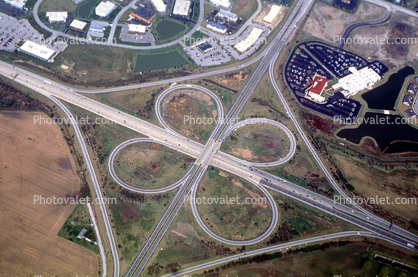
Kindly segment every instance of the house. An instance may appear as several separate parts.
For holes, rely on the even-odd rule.
[[[413,96],[410,94],[408,94],[404,96],[403,101],[402,103],[406,106],[410,107],[412,105],[413,101]]]

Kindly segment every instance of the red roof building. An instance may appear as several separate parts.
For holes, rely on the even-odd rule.
[[[325,88],[328,84],[328,80],[324,77],[315,73],[312,83],[312,84],[307,91],[306,96],[307,98],[311,98],[314,100],[321,102],[325,100],[325,98],[321,96],[321,95]]]

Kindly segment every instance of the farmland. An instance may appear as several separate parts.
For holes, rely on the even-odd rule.
[[[44,276],[98,276],[99,269],[98,256],[94,253],[83,247],[62,238],[57,235],[60,229],[76,205],[67,204],[59,205],[34,203],[35,194],[44,198],[77,196],[80,189],[80,180],[76,173],[76,167],[66,143],[58,126],[54,125],[34,125],[34,116],[46,117],[43,113],[15,112],[0,112],[1,139],[0,150],[0,165],[0,223],[2,227],[0,238],[1,276],[27,276],[35,274]]]

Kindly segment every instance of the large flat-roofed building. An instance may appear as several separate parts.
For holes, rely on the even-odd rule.
[[[164,0],[151,0],[154,6],[158,12],[165,12],[166,8],[166,4],[162,1]]]
[[[211,0],[209,1],[215,5],[220,6],[227,8],[229,8],[231,4],[229,0]]]
[[[263,32],[263,30],[259,28],[255,27],[251,30],[251,31],[249,35],[246,39],[241,41],[233,47],[237,50],[242,53],[246,52],[246,51],[254,45],[260,37]]]
[[[59,53],[51,49],[50,49],[44,45],[41,45],[30,41],[26,41],[18,50],[22,52],[47,62],[53,62],[54,57]]]
[[[338,87],[342,87],[345,91],[343,91],[344,96],[347,97],[354,95],[358,92],[364,89],[372,86],[381,79],[381,76],[372,69],[368,67],[363,68],[359,70],[353,67],[350,67],[349,70],[352,74],[350,74],[340,79],[339,78]]]
[[[68,12],[46,12],[46,18],[47,16],[50,23],[55,23],[66,22],[66,21],[68,17]]]
[[[134,11],[130,14],[131,16],[142,20],[148,23],[150,23],[150,22],[156,15],[155,13],[145,8],[140,6]]]
[[[74,19],[70,25],[71,28],[82,31],[85,27],[87,24],[87,23],[77,19]]]
[[[130,33],[145,34],[147,29],[147,26],[143,25],[133,24],[129,24],[128,27],[128,32]]]
[[[116,7],[116,5],[110,1],[102,1],[95,9],[96,16],[97,15],[101,17],[107,17]]]
[[[187,0],[176,0],[173,10],[173,15],[188,16],[189,14],[190,7],[191,3],[191,1]]]
[[[222,24],[212,21],[208,21],[207,23],[207,27],[212,30],[220,33],[225,34],[227,30],[226,26],[225,26]]]
[[[262,21],[267,22],[265,23],[271,24],[275,19],[280,12],[282,7],[277,5],[273,4],[270,9],[268,14],[265,16],[264,17]]]
[[[23,9],[26,4],[26,0],[5,0],[5,2],[19,9]]]
[[[236,22],[238,18],[238,16],[236,14],[226,11],[222,9],[220,9],[220,10],[217,14],[216,16],[227,20],[229,21]]]
[[[311,83],[313,84],[306,90],[306,98],[311,99],[317,102],[322,102],[326,99],[321,95],[325,88],[328,84],[328,80],[324,77],[316,73],[315,74]]]

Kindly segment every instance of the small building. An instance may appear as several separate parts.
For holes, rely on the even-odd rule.
[[[417,94],[418,89],[418,85],[415,83],[410,83],[408,87],[408,90],[406,90],[410,93],[415,95],[416,94]]]
[[[129,15],[131,15],[131,17],[137,18],[144,21],[148,23],[152,22],[151,21],[156,15],[155,13],[141,6]]]
[[[62,23],[66,22],[66,21],[68,17],[68,12],[46,12],[46,17],[48,17],[49,22],[52,23]]]
[[[220,33],[225,34],[227,30],[226,26],[225,26],[222,24],[212,21],[208,21],[207,23],[207,27],[212,30]]]
[[[311,82],[312,85],[306,90],[306,98],[311,99],[317,102],[322,102],[326,99],[321,95],[325,88],[328,84],[328,80],[324,77],[316,73],[315,74],[312,81]]]
[[[151,0],[153,4],[158,12],[165,12],[166,8],[166,4],[162,1],[164,0]]]
[[[26,41],[18,50],[24,53],[50,63],[54,61],[54,57],[60,52],[53,51],[55,50],[50,49],[44,45],[41,45],[30,41]]]
[[[82,239],[87,232],[88,230],[84,228],[83,228],[77,236],[77,238]]]
[[[195,46],[200,50],[198,51],[200,51],[204,54],[208,53],[214,50],[216,48],[213,45],[208,42],[202,42],[199,44]]]
[[[407,117],[412,119],[417,117],[417,114],[411,109],[409,109],[405,111],[405,113]]]
[[[251,30],[251,31],[247,38],[241,41],[233,47],[237,50],[242,53],[246,52],[249,49],[255,44],[260,37],[263,32],[263,30],[259,28],[255,27]]]
[[[87,23],[77,19],[74,19],[70,25],[71,28],[82,31],[85,27],[87,24]]]
[[[408,94],[404,96],[403,101],[402,103],[406,106],[410,107],[412,105],[413,101],[414,100],[412,95],[410,94]]]
[[[143,25],[133,24],[128,24],[128,29],[129,27],[128,32],[130,33],[145,34],[147,29],[147,26]]]
[[[116,4],[115,4],[110,1],[102,1],[95,9],[96,16],[97,15],[101,17],[106,17],[116,8]]]
[[[105,28],[103,25],[95,23],[92,23],[89,28],[89,31],[97,33],[103,33]]]
[[[220,10],[217,14],[216,16],[227,20],[232,22],[236,22],[238,20],[238,16],[236,14],[226,11],[222,9],[220,9]]]
[[[5,2],[13,6],[14,7],[22,10],[26,4],[26,0],[5,0]]]
[[[176,0],[175,3],[173,10],[173,15],[188,16],[191,4],[191,1],[187,0]]]
[[[262,21],[267,22],[265,23],[271,24],[275,19],[280,12],[282,7],[277,5],[273,4],[270,9],[268,14],[265,16],[264,17]]]
[[[231,0],[210,0],[210,2],[217,6],[221,6],[227,8],[229,8],[231,4],[230,1]]]

